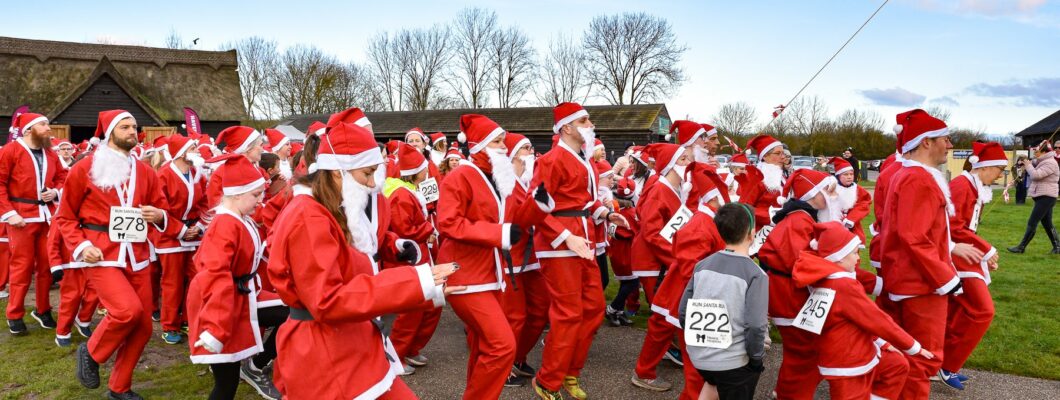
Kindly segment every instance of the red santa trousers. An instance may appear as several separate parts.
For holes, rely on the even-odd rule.
[[[518,290],[508,286],[502,296],[502,306],[517,342],[515,358],[515,363],[525,363],[528,354],[536,344],[542,333],[548,321],[549,299],[547,282],[539,269],[515,274]]]
[[[639,277],[640,285],[644,292],[646,301],[650,305],[653,299],[657,285],[661,281],[661,277],[647,277],[643,276]]]
[[[176,252],[174,253],[158,254],[161,276],[160,282],[161,290],[161,301],[160,308],[162,331],[179,331],[183,322],[187,322],[187,318],[184,312],[188,285],[195,274],[195,267],[192,260],[195,252]]]
[[[818,360],[814,341],[817,340],[818,335],[792,326],[776,326],[783,340],[782,351],[782,361],[775,389],[778,400],[796,400],[813,399],[817,387],[823,378],[820,374],[818,368]]]
[[[922,357],[911,357],[910,362],[909,374],[900,396],[904,399],[928,399],[930,394],[930,384],[929,377],[936,374],[941,367],[944,356],[943,351],[946,332],[946,320],[948,301],[948,296],[924,295],[910,298],[895,302],[891,308],[891,315],[895,322],[920,343],[923,348],[933,353],[936,357],[930,360]]]
[[[155,260],[150,262],[149,268],[150,272],[151,294],[151,312],[160,311],[161,307],[161,283],[162,269],[159,261]]]
[[[9,245],[7,238],[3,238],[4,241],[0,242],[0,290],[6,290],[9,276],[9,264],[10,260]]]
[[[515,339],[500,303],[500,291],[493,290],[484,292],[456,295],[447,298],[452,308],[466,326],[469,351],[467,370],[467,383],[463,399],[495,399],[499,397],[514,362],[515,346]]]
[[[417,356],[430,340],[437,328],[442,312],[442,308],[433,308],[429,310],[421,310],[400,314],[395,320],[389,337],[399,358],[403,361],[407,357]]]
[[[665,354],[669,349],[673,341],[674,335],[678,330],[675,326],[666,321],[665,317],[657,313],[653,312],[648,320],[648,327],[636,365],[635,374],[642,379],[650,380],[657,378],[656,369]]]
[[[414,400],[418,399],[414,392],[399,378],[395,378],[389,390],[378,397],[378,400]]]
[[[953,372],[959,371],[977,346],[987,331],[995,314],[995,308],[987,285],[983,280],[975,278],[966,278],[962,280],[964,293],[958,296],[950,296],[948,300],[948,320],[944,348],[945,358],[942,364],[943,369]]]
[[[20,229],[9,225],[8,232],[10,243],[9,282],[10,294],[6,311],[8,319],[23,319],[25,312],[25,301],[34,272],[37,276],[35,288],[35,301],[36,311],[41,313],[50,311],[49,292],[52,282],[47,250],[47,236],[49,225],[45,223],[28,223]]]
[[[62,338],[69,338],[73,324],[83,327],[88,327],[91,323],[95,311],[99,304],[98,296],[88,283],[88,280],[83,269],[76,268],[65,270],[60,286],[60,303],[57,321],[56,336]]]
[[[879,363],[868,373],[859,376],[847,377],[827,377],[830,393],[830,399],[837,400],[861,400],[869,398],[873,395],[887,399],[898,399],[903,385],[908,375],[909,364],[904,354],[899,352],[881,351]]]
[[[578,377],[585,364],[596,331],[602,323],[606,305],[603,298],[599,269],[594,260],[589,260],[573,257],[565,258],[545,258],[540,260],[551,298],[549,310],[550,329],[544,348],[542,365],[537,374],[537,382],[546,389],[558,391],[565,376]]]
[[[96,290],[101,304],[108,311],[94,332],[88,343],[88,350],[93,359],[102,365],[113,355],[117,354],[108,384],[109,390],[120,393],[130,391],[133,371],[152,333],[151,307],[151,273],[148,268],[135,272],[127,268],[105,267],[84,268],[90,286]]]

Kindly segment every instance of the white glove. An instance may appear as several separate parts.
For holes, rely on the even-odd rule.
[[[222,348],[217,348],[213,345],[200,338],[200,339],[195,342],[194,347],[199,347],[203,348],[208,351],[216,354],[221,352]]]

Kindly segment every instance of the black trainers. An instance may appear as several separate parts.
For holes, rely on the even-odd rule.
[[[108,399],[113,400],[143,400],[143,397],[136,393],[130,390],[126,392],[120,393],[113,392],[108,390]]]
[[[156,322],[160,322],[160,311],[153,311],[151,315],[151,317],[152,321]]]
[[[522,387],[527,384],[528,378],[523,376],[517,375],[513,368],[513,370],[509,375],[505,382],[504,387]]]
[[[38,314],[36,310],[31,312],[31,317],[40,323],[41,327],[47,329],[56,329],[57,325],[51,314],[50,310],[40,314]]]
[[[621,322],[618,316],[621,312],[612,308],[610,305],[606,305],[605,318],[610,326],[617,327],[621,326]]]
[[[82,336],[86,338],[90,338],[93,332],[91,325],[86,326],[82,326],[75,323],[75,327],[78,333]]]
[[[92,358],[88,350],[87,343],[82,343],[78,348],[76,352],[76,376],[79,382],[85,387],[91,389],[97,389],[100,385],[99,364]],[[115,395],[124,395],[110,393],[111,399]],[[132,392],[125,392],[127,394]],[[131,394],[138,396],[134,393]]]
[[[618,319],[621,325],[624,326],[632,326],[633,322],[628,315],[624,312],[620,312],[618,315]]]
[[[56,345],[61,348],[65,348],[71,346],[71,340],[69,336],[65,337],[65,338],[57,336],[56,335],[55,341]]]
[[[271,369],[267,367],[260,370],[253,365],[253,359],[249,358],[241,361],[240,372],[240,377],[253,388],[263,398],[276,400],[280,399],[282,395],[275,387],[272,380]],[[271,373],[266,374],[266,370]]]
[[[9,319],[8,321],[9,331],[12,335],[17,336],[22,336],[27,334],[28,330],[23,320],[21,319]]]
[[[536,374],[536,370],[525,362],[520,363],[515,363],[513,366],[513,372],[517,375],[528,378],[532,377]]]

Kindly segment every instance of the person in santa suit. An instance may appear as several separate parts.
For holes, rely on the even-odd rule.
[[[681,322],[679,318],[680,300],[691,279],[696,264],[710,255],[725,248],[725,243],[718,232],[713,220],[715,211],[729,201],[724,188],[724,183],[713,167],[695,161],[686,168],[684,181],[688,190],[685,206],[695,210],[690,220],[674,234],[670,252],[674,258],[653,299],[651,308],[653,312],[648,321],[648,328],[632,379],[635,386],[655,391],[668,391],[673,385],[657,375],[656,368],[670,348],[673,336],[681,331]],[[703,380],[683,351],[684,341],[679,342],[681,349],[676,349],[667,357],[681,359],[686,378],[685,389],[679,398],[697,400],[703,385]]]
[[[442,164],[444,159],[447,154],[448,146],[448,142],[444,133],[440,132],[435,132],[429,136],[431,145],[430,152],[430,156],[429,160],[438,167]]]
[[[279,168],[279,173],[285,181],[290,181],[293,177],[293,169],[291,163],[291,155],[292,148],[290,140],[287,136],[278,130],[274,129],[265,129],[265,136],[268,143],[264,150],[278,156],[279,160],[277,164]]]
[[[707,164],[711,163],[713,156],[720,145],[718,137],[718,131],[712,126],[708,124],[702,124],[686,120],[679,120],[673,122],[670,129],[670,133],[666,135],[666,141],[670,140],[674,131],[677,131],[677,144],[685,148],[689,157],[692,161]]]
[[[465,160],[463,156],[458,149],[450,148],[447,152],[439,168],[440,173],[443,180],[447,177],[450,172],[460,165],[461,162]]]
[[[635,204],[639,204],[639,200],[643,192],[644,187],[647,183],[650,177],[656,174],[647,161],[648,155],[644,153],[644,146],[634,146],[629,157],[632,160],[630,166],[627,170],[625,177],[632,179],[634,185],[630,186],[635,190],[630,200]]]
[[[728,188],[730,199],[734,202],[740,201],[739,193],[743,190],[739,182],[745,179],[746,169],[749,163],[747,155],[741,152],[732,156],[728,164],[729,173],[722,175]]]
[[[6,312],[9,331],[17,337],[28,332],[23,320],[25,312],[24,304],[33,275],[37,275],[35,290],[35,310],[30,314],[44,329],[55,329],[56,323],[52,316],[49,295],[52,279],[48,264],[47,236],[54,210],[68,173],[51,149],[49,139],[51,132],[48,119],[43,115],[27,112],[19,115],[17,121],[22,137],[0,150],[0,222],[6,223],[10,247],[9,280],[10,292]]]
[[[945,357],[938,373],[940,380],[954,388],[963,389],[961,369],[987,331],[994,316],[995,309],[988,287],[991,281],[990,271],[998,269],[998,251],[991,244],[976,233],[978,228],[984,205],[992,201],[993,192],[991,186],[1002,174],[1008,164],[1008,159],[1001,145],[996,142],[974,142],[971,156],[967,160],[964,172],[949,182],[950,194],[955,210],[949,221],[951,237],[954,242],[970,244],[985,254],[979,264],[972,264],[961,258],[953,259],[964,293],[959,296],[951,296],[948,301],[948,318],[944,348]]]
[[[912,358],[908,378],[902,392],[902,398],[927,398],[930,393],[929,377],[936,374],[946,356],[943,352],[949,296],[962,293],[961,281],[952,262],[953,255],[973,265],[980,265],[985,254],[968,243],[952,244],[948,217],[954,214],[954,206],[950,199],[950,191],[943,175],[935,166],[946,162],[948,150],[952,148],[946,123],[917,108],[897,116],[903,139],[903,166],[891,179],[891,188],[883,214],[887,222],[882,230],[882,275],[889,299],[895,302],[886,311],[925,348],[940,358],[930,359]]]
[[[853,232],[861,242],[865,244],[865,233],[861,222],[869,213],[872,206],[872,195],[866,190],[856,183],[853,167],[844,158],[834,157],[828,162],[833,166],[835,172],[833,173],[837,180],[836,192],[837,196],[836,209],[842,215],[841,223]]]
[[[382,188],[384,175],[381,169],[384,160],[370,131],[353,123],[343,122],[340,117],[329,129],[314,163],[306,170],[310,172],[296,182],[288,209],[275,221],[270,241],[271,255],[268,272],[282,301],[291,308],[290,317],[278,330],[274,381],[286,399],[314,398],[415,399],[415,395],[397,375],[402,371],[401,363],[381,327],[380,316],[420,309],[427,304],[443,306],[445,293],[465,288],[442,286],[457,267],[453,264],[378,270],[372,258],[381,250],[376,228],[365,211]]]
[[[781,207],[778,201],[781,191],[785,184],[784,166],[787,158],[784,148],[781,142],[768,135],[758,135],[750,140],[747,145],[747,151],[754,151],[758,158],[757,164],[747,166],[746,181],[740,183],[744,191],[739,194],[741,202],[751,205],[755,209],[756,225],[756,230],[760,230],[764,226],[771,224],[772,209]]]
[[[391,220],[389,230],[404,238],[415,241],[421,253],[425,255],[423,264],[433,266],[433,261],[427,245],[437,242],[437,233],[428,218],[426,198],[419,192],[418,185],[427,179],[427,161],[419,150],[407,144],[402,144],[399,149],[397,167],[400,171],[401,178],[386,178],[382,192],[388,201],[391,212]],[[428,308],[402,314],[395,319],[390,337],[399,358],[406,363],[403,375],[409,375],[415,372],[416,368],[426,366],[428,359],[419,352],[427,345],[436,330],[441,314],[441,308],[429,307]],[[403,267],[412,267],[411,263],[387,263],[386,268]]]
[[[406,133],[405,138],[405,142],[413,147],[423,155],[425,159],[431,159],[434,157],[432,153],[434,147],[428,148],[428,144],[430,140],[426,134],[419,127],[415,127]],[[432,162],[428,164],[428,177],[440,181],[441,176],[435,163]],[[433,214],[433,203],[430,208]],[[444,135],[442,137],[444,140]]]
[[[656,182],[656,186],[642,196],[637,207],[637,214],[640,228],[633,242],[632,266],[634,275],[638,277],[644,290],[646,300],[651,304],[658,284],[665,275],[665,271],[674,261],[670,240],[662,236],[661,232],[682,206],[685,196],[682,185],[685,168],[691,162],[683,147],[669,143],[655,143],[646,147],[645,152],[653,153],[660,162],[655,165],[656,176],[662,177]]]
[[[528,378],[534,376],[536,370],[527,363],[527,355],[539,340],[548,321],[549,300],[547,283],[540,270],[540,264],[534,252],[541,244],[534,240],[535,233],[533,227],[529,225],[522,229],[521,235],[527,239],[515,242],[508,252],[510,258],[506,271],[515,283],[501,293],[501,304],[516,341],[514,364],[504,386],[524,386]],[[506,202],[505,222],[514,222],[517,209],[530,191],[529,185],[533,175],[535,156],[532,144],[525,136],[515,133],[507,132],[504,140],[516,177],[516,184]]]
[[[555,206],[553,211],[535,226],[535,239],[543,250],[535,250],[547,282],[552,303],[549,310],[550,333],[545,345],[542,366],[534,377],[534,391],[543,399],[559,399],[561,388],[573,397],[584,400],[587,396],[580,384],[580,378],[595,332],[602,322],[605,309],[599,271],[593,260],[594,233],[590,227],[595,221],[604,220],[622,227],[629,226],[622,215],[609,210],[599,202],[596,175],[588,161],[595,138],[595,129],[587,111],[575,102],[558,104],[553,110],[553,131],[557,136],[557,143],[550,151],[538,159],[534,168],[532,187],[546,186],[554,191]]]
[[[63,278],[60,282],[60,300],[56,331],[56,345],[60,347],[67,347],[71,345],[72,330],[75,326],[81,337],[90,338],[92,334],[91,323],[96,310],[99,305],[98,296],[93,288],[89,285],[83,270],[78,268],[66,269],[71,259],[69,248],[64,245],[63,240],[58,230],[58,224],[52,224],[49,229],[48,238],[48,245],[49,261],[53,275],[60,270]]]
[[[327,127],[323,122],[315,121],[308,126],[307,133],[301,152],[301,157],[298,161],[297,165],[295,165],[292,177],[291,182],[307,174],[308,165],[312,164],[312,159],[315,155],[320,142],[320,136],[325,133]]]
[[[517,180],[505,143],[505,130],[483,115],[465,114],[460,118],[460,127],[467,140],[472,163],[453,170],[441,187],[437,228],[444,240],[439,253],[439,262],[459,262],[462,268],[451,277],[452,284],[466,286],[466,290],[454,293],[449,300],[453,309],[465,324],[470,352],[464,399],[498,398],[513,366],[516,342],[501,305],[501,292],[507,288],[503,276],[504,256],[523,236],[522,226],[529,226],[535,219],[533,215],[549,212],[547,194],[543,190],[534,194],[544,196],[539,211],[536,199],[511,199],[517,203],[511,222],[506,222],[507,204]]]
[[[590,160],[595,165],[596,162],[606,159],[606,148],[603,142],[597,137],[594,141],[593,151]]]
[[[834,294],[828,308],[817,322],[823,323],[816,345],[818,371],[829,383],[830,399],[898,398],[910,367],[903,353],[926,359],[935,358],[932,353],[926,350],[868,298],[855,278],[855,272],[860,261],[858,251],[862,241],[838,222],[817,223],[814,228],[815,238],[811,243],[811,250],[802,251],[792,270],[793,279],[798,287],[811,287],[813,291],[827,290]]]
[[[75,161],[74,156],[74,148],[72,144],[66,139],[59,139],[58,145],[54,149],[59,158],[60,163],[64,168],[69,169]]]
[[[225,129],[218,133],[216,140],[218,148],[227,154],[240,154],[245,156],[255,167],[260,160],[263,150],[264,136],[254,128],[243,126],[234,126]],[[207,185],[207,203],[209,207],[214,207],[219,203],[223,193],[218,182],[219,177],[211,175]],[[261,170],[262,176],[266,177],[265,173]]]
[[[629,176],[618,179],[614,193],[615,200],[618,205],[618,212],[622,214],[629,223],[629,227],[616,227],[613,236],[610,240],[610,265],[615,278],[619,283],[619,289],[612,301],[606,308],[605,315],[611,326],[632,326],[632,321],[626,310],[630,310],[628,303],[634,295],[639,296],[639,280],[633,273],[631,264],[632,260],[632,242],[639,229],[639,224],[636,218],[636,208],[633,201],[633,196],[636,191],[636,182]],[[633,311],[639,310],[639,298],[636,306]]]
[[[602,221],[594,221],[595,225],[595,236],[597,239],[595,252],[597,264],[600,270],[601,278],[601,288],[605,290],[609,283],[608,262],[608,249],[610,246],[610,223]],[[618,209],[614,201],[612,190],[614,186],[614,173],[610,165],[606,160],[601,158],[593,163],[594,167],[594,171],[597,175],[598,179],[597,185],[598,189],[598,197],[603,205],[613,212]]]
[[[882,249],[881,234],[886,217],[883,212],[891,187],[890,183],[894,174],[902,168],[902,163],[904,159],[901,154],[902,138],[900,130],[896,124],[896,152],[888,156],[881,164],[873,194],[873,209],[875,218],[873,224],[869,226],[869,231],[872,236],[869,242],[869,257],[870,265],[875,269],[878,275],[882,275],[880,262]],[[876,303],[886,312],[892,303],[884,293],[885,289],[881,287],[880,295],[876,296]]]
[[[10,255],[9,238],[7,232],[7,224],[0,224],[0,299],[6,299],[10,296],[8,289],[9,269]]]
[[[192,261],[207,225],[200,219],[208,209],[206,198],[206,182],[200,169],[195,167],[191,159],[198,154],[198,142],[181,135],[174,134],[169,136],[162,149],[171,160],[157,172],[162,189],[166,196],[165,208],[170,225],[179,228],[163,234],[156,240],[155,248],[161,268],[161,312],[162,338],[168,344],[178,344],[183,340],[180,331],[188,316],[183,312],[188,284],[197,271]]]
[[[65,246],[72,249],[72,260],[67,268],[83,268],[89,285],[93,287],[107,313],[87,343],[80,346],[75,355],[77,362],[76,375],[80,383],[88,389],[100,386],[99,365],[114,356],[114,363],[108,384],[110,399],[137,399],[141,397],[131,390],[132,373],[151,334],[151,292],[149,264],[150,249],[145,237],[150,229],[165,232],[169,227],[160,181],[148,165],[133,158],[128,152],[137,144],[136,121],[129,112],[122,110],[100,111],[96,132],[96,137],[102,137],[101,143],[91,155],[74,165],[67,178],[62,201],[54,220]],[[134,223],[126,223],[123,232],[109,232],[130,216],[142,214]],[[121,242],[122,234],[134,236]]]

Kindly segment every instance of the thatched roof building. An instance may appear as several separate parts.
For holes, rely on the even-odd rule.
[[[205,132],[213,134],[244,119],[246,114],[239,85],[235,50],[220,51],[179,50],[134,46],[76,43],[0,37],[0,126],[9,126],[11,111],[23,104],[29,104],[31,111],[46,114],[54,125],[69,125],[68,134],[75,143],[93,134],[98,112],[107,109],[122,108],[132,112],[140,126],[180,126],[184,119],[182,107],[191,107],[198,112]]]

